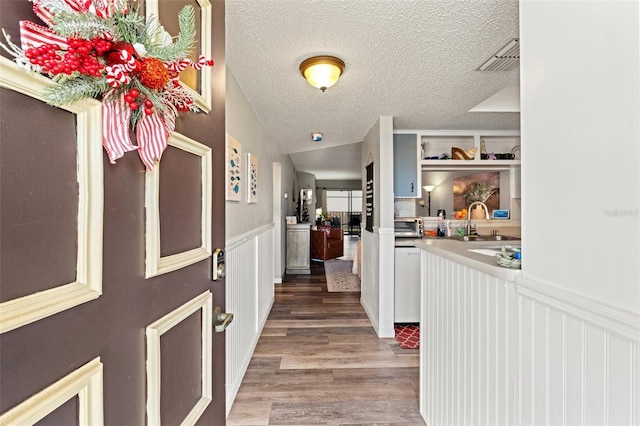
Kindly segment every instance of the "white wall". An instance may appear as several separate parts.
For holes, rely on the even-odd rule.
[[[280,154],[275,143],[270,139],[246,98],[231,71],[227,69],[226,125],[227,133],[232,136],[241,143],[243,155],[243,171],[246,166],[246,153],[251,152],[259,161],[258,184],[258,202],[254,204],[248,204],[246,200],[247,188],[246,177],[241,187],[242,201],[238,202],[226,201],[226,230],[227,240],[273,222],[273,162],[280,162],[282,167],[282,188],[277,190],[290,193],[288,200],[292,199],[290,194],[293,187],[294,175],[292,162],[289,156]],[[283,199],[283,208],[289,207],[287,201]]]
[[[523,276],[531,280],[549,284],[587,297],[606,305],[636,313],[640,311],[640,171],[640,128],[639,1],[546,2],[524,1],[521,5],[521,103],[523,247]],[[552,227],[551,219],[567,220],[568,226],[561,229]]]
[[[518,424],[584,424],[637,425],[640,419],[640,351],[640,212],[640,7],[638,1],[560,1],[552,2],[522,1],[520,5],[521,77],[522,206],[523,259],[522,276],[516,280],[517,299],[512,303],[518,308],[517,352],[516,420]],[[560,229],[553,224],[557,220],[567,224]]]
[[[375,123],[363,140],[362,147],[362,171],[363,181],[362,185],[363,197],[366,197],[366,166],[374,161],[374,232],[365,231],[366,217],[363,216],[361,229],[363,241],[362,247],[363,273],[361,284],[361,302],[379,337],[394,337],[394,305],[393,301],[394,279],[393,186],[393,122],[391,116],[381,116],[379,121]]]
[[[227,413],[230,409],[248,365],[274,300],[274,283],[284,272],[284,226],[280,226],[281,256],[276,256],[278,248],[273,246],[278,240],[275,234],[279,227],[274,225],[274,196],[281,197],[282,216],[292,213],[293,208],[291,191],[295,184],[295,173],[289,155],[280,155],[275,145],[269,138],[231,72],[227,68],[226,109],[226,132],[241,143],[246,167],[246,153],[250,152],[259,159],[258,189],[258,201],[254,205],[246,202],[247,186],[246,178],[241,187],[242,198],[240,202],[226,201],[226,255],[227,279],[226,308],[236,315],[233,326],[228,329],[225,338],[226,343]],[[273,170],[275,162],[280,164],[281,188],[274,188]],[[288,198],[284,199],[284,192],[288,193]]]

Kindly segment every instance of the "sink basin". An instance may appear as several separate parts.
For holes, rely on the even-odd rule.
[[[519,237],[508,236],[502,235],[479,235],[459,236],[451,236],[446,238],[461,241],[519,241],[522,239]]]
[[[516,237],[503,235],[494,235],[496,236],[490,235],[492,236],[484,236],[478,237],[483,241],[520,241],[521,239],[520,237]]]

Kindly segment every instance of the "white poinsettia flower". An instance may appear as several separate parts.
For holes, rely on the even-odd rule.
[[[173,44],[173,39],[171,35],[166,31],[162,25],[159,25],[153,36],[152,41],[154,44],[162,46],[169,46]]]
[[[146,57],[147,51],[144,45],[140,43],[135,43],[134,42],[133,47],[139,57]]]

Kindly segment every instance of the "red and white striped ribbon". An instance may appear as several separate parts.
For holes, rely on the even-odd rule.
[[[127,5],[125,0],[63,0],[74,12],[81,12],[88,11],[102,18],[109,18],[118,10],[126,11]],[[54,17],[51,11],[42,6],[42,0],[32,0],[34,13],[44,22],[51,26],[54,24]]]
[[[139,121],[136,127],[136,134],[139,147],[138,152],[141,160],[145,165],[148,171],[152,171],[156,161],[160,161],[162,155],[167,146],[168,137],[173,131],[175,127],[175,117],[171,114],[166,114],[162,116],[156,112],[150,115],[144,115]]]
[[[54,26],[54,16],[51,11],[42,6],[42,0],[32,0],[33,4],[33,10],[36,15],[45,23],[50,26]],[[72,10],[77,12],[81,11],[88,10],[91,0],[85,0],[84,2],[81,0],[63,0]]]
[[[29,21],[19,21],[20,32],[21,48],[25,50],[32,47],[37,47],[43,44],[54,44],[59,45],[63,49],[68,49],[67,38],[59,36],[47,28]]]
[[[131,111],[124,99],[124,92],[119,98],[109,102],[103,102],[103,145],[112,164],[115,164],[115,161],[123,156],[125,152],[132,151],[139,147],[132,144],[129,134]],[[109,93],[104,95],[107,97]]]

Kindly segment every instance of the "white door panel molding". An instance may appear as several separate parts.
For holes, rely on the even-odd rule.
[[[0,334],[41,319],[99,297],[102,292],[103,200],[102,110],[101,103],[92,99],[86,99],[60,108],[73,113],[76,121],[78,200],[76,280],[47,290],[0,303]],[[50,79],[38,74],[28,73],[6,58],[0,56],[0,86],[23,94],[46,103],[43,94],[47,87],[54,84]]]

